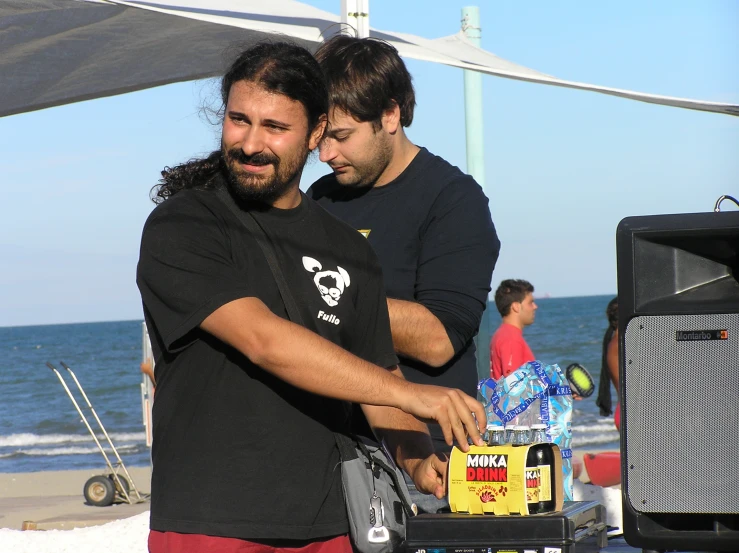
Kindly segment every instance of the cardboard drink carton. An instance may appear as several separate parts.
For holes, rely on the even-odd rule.
[[[548,443],[519,446],[508,445],[500,446],[470,446],[469,452],[465,453],[456,447],[452,449],[448,466],[448,495],[451,511],[459,513],[505,515],[531,515],[529,505],[535,505],[540,501],[553,501],[553,507],[548,512],[560,511],[563,507],[564,501],[563,481],[560,450],[557,445]],[[552,462],[550,468],[526,467],[527,456],[531,447],[540,446],[550,448]]]

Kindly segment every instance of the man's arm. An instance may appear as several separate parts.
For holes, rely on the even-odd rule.
[[[500,243],[491,220],[487,199],[478,185],[468,176],[456,178],[443,189],[435,200],[419,232],[421,239],[413,298],[417,303],[405,302],[395,305],[389,301],[392,336],[398,352],[435,367],[443,366],[459,351],[466,346],[477,332],[487,300],[492,272],[499,253]]]
[[[362,409],[378,440],[384,441],[395,461],[411,478],[420,492],[432,494],[439,498],[445,495],[447,459],[436,454],[426,425],[417,419],[398,409],[362,404]],[[400,378],[404,378],[399,368],[390,371]]]
[[[480,403],[458,390],[410,383],[385,370],[355,356],[335,344],[300,326],[275,315],[258,298],[248,297],[232,301],[218,308],[201,323],[201,328],[236,349],[261,368],[300,389],[328,397],[369,405],[394,407],[424,420],[435,420],[441,427],[447,444],[452,445],[455,438],[462,450],[468,450],[467,435],[477,444],[482,445],[483,441],[472,414],[479,420],[485,420],[485,411]]]
[[[618,347],[618,330],[616,329],[613,334],[611,339],[607,346],[606,357],[607,366],[609,371],[610,378],[617,392],[619,389],[619,370]]]
[[[521,344],[518,342],[510,340],[498,340],[496,347],[496,354],[499,358],[501,363],[502,377],[507,376],[520,367],[523,362],[522,360],[524,356],[522,350]]]
[[[497,343],[492,338],[489,346],[490,360],[490,376],[492,379],[497,381],[503,374],[502,365],[502,359],[499,357],[497,349]]]
[[[427,308],[419,303],[395,299],[387,299],[393,343],[396,352],[404,356],[419,360],[433,367],[441,367],[449,361],[454,354],[454,349],[445,327],[437,317]]]
[[[394,408],[368,405],[362,405],[363,412],[379,440],[384,441],[396,462],[411,478],[419,491],[434,495],[438,498],[444,497],[446,490],[446,479],[448,460],[445,456],[435,453],[426,425],[404,412]],[[391,372],[400,378],[404,378],[401,372],[396,366]]]

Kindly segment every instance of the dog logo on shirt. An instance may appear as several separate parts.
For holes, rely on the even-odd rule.
[[[332,307],[336,306],[345,289],[350,285],[350,277],[346,270],[337,265],[337,271],[328,270],[322,271],[322,266],[320,262],[313,258],[305,256],[302,259],[304,268],[311,273],[315,273],[313,280],[321,296],[328,305]]]

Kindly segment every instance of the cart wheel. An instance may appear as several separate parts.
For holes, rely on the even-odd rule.
[[[118,475],[118,479],[119,479],[122,486],[126,493],[130,498],[130,485],[127,479],[122,475]],[[108,476],[108,477],[112,482],[116,492],[117,492],[123,497],[122,491],[117,489],[116,482],[112,474]]]
[[[115,491],[115,486],[109,477],[100,475],[91,477],[85,484],[84,489],[84,496],[88,503],[95,506],[110,506],[113,502]]]

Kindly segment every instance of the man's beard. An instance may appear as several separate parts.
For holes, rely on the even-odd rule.
[[[374,186],[377,181],[389,165],[392,158],[393,152],[392,145],[378,136],[371,146],[371,154],[367,156],[368,162],[350,166],[354,170],[349,174],[342,174],[336,175],[336,179],[339,184],[343,186],[362,188]]]
[[[226,180],[231,194],[241,201],[248,202],[257,202],[271,205],[286,194],[295,180],[301,173],[309,152],[306,144],[303,151],[288,159],[282,159],[272,154],[262,152],[251,156],[247,155],[239,148],[226,149],[222,145],[222,153],[226,168]],[[240,163],[255,165],[273,165],[273,171],[271,175],[250,174],[239,167]]]

